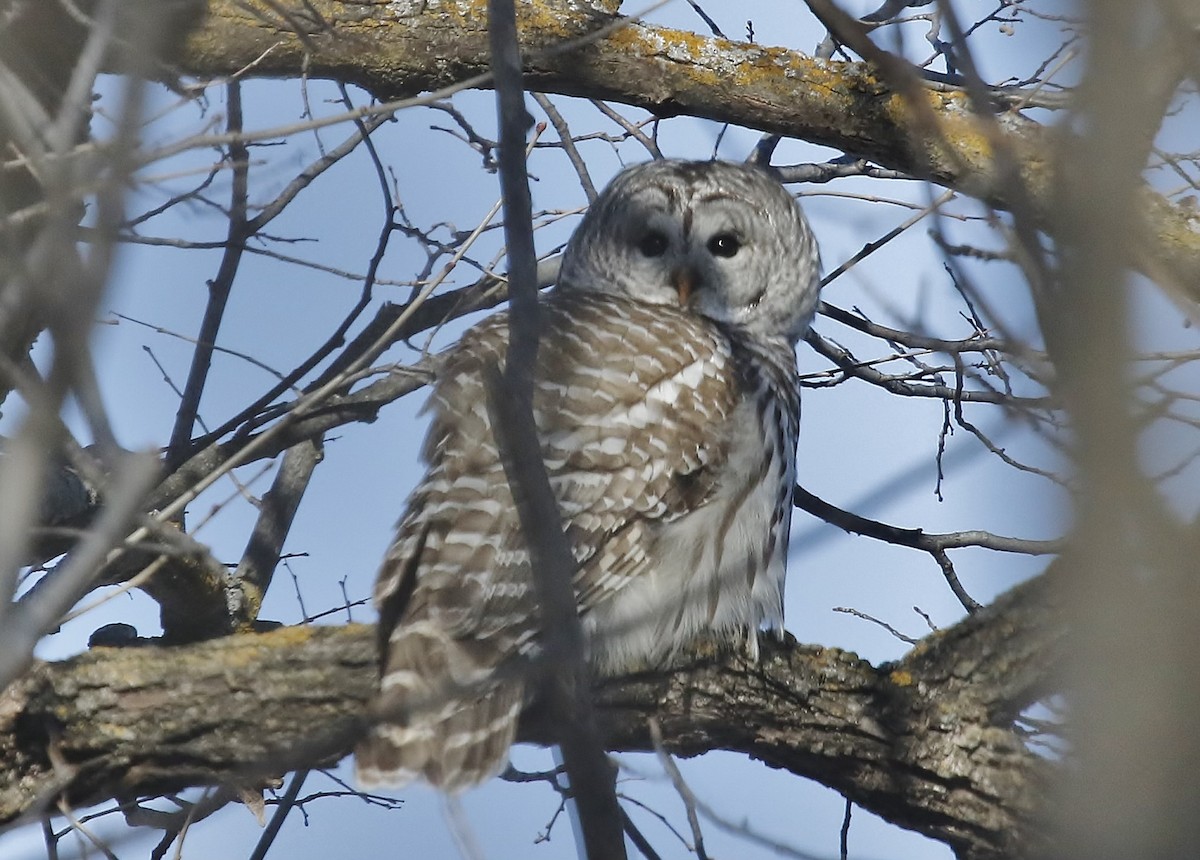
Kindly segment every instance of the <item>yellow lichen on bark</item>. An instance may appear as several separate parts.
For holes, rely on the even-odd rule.
[[[935,182],[1006,208],[1022,197],[1049,231],[1056,133],[1015,113],[977,116],[965,94],[921,89],[921,106],[907,105],[894,87],[865,64],[815,60],[800,53],[633,22],[608,31],[583,49],[576,40],[620,20],[610,13],[614,5],[565,0],[531,0],[517,5],[529,80],[544,92],[602,99],[710,119],[815,142]],[[181,69],[203,76],[242,74],[327,78],[360,84],[382,99],[412,95],[487,71],[485,0],[370,4],[317,0],[210,0],[204,22],[192,32],[176,60]],[[1200,234],[1193,219],[1167,199],[1146,192],[1149,233],[1143,271],[1159,269],[1195,301],[1200,294]]]

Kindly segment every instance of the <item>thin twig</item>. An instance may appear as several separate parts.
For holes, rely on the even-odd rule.
[[[657,720],[652,718],[648,724],[651,737],[660,763],[684,804],[688,823],[691,830],[693,842],[691,847],[699,860],[708,860],[696,808],[696,798],[687,784],[673,758],[664,748],[661,728]]]
[[[297,804],[297,798],[310,772],[306,770],[300,770],[294,774],[288,788],[263,832],[248,860],[265,860],[268,852],[274,843],[283,824],[288,815]]]
[[[532,93],[534,99],[546,114],[558,135],[561,145],[577,175],[589,203],[594,202],[597,195],[596,189],[591,179],[585,160],[579,152],[572,137],[568,124],[549,98],[543,93]]]
[[[839,606],[832,609],[833,612],[848,614],[877,625],[888,631],[891,635],[909,645],[915,645],[920,641],[916,638],[905,635],[891,625],[860,610],[850,607],[845,607]]]
[[[846,798],[844,815],[839,837],[839,854],[840,860],[848,860],[849,856],[848,845],[853,806],[852,801]]]
[[[930,552],[969,547],[980,547],[1004,552],[1033,555],[1056,554],[1065,548],[1065,540],[1030,540],[997,535],[981,530],[969,530],[942,534],[928,533],[920,529],[905,529],[866,518],[839,508],[796,485],[794,489],[794,502],[795,506],[843,530],[890,543]]]
[[[201,324],[181,403],[172,430],[166,456],[167,468],[173,468],[185,460],[191,449],[190,441],[205,388],[217,338],[248,236],[249,152],[245,142],[235,137],[229,144],[228,159],[232,166],[232,185],[225,250],[216,275],[208,285],[209,297]],[[226,85],[228,107],[227,131],[235,136],[241,132],[243,123],[240,83],[235,81]]]
[[[623,860],[626,856],[621,813],[615,792],[615,773],[603,750],[590,699],[590,673],[585,662],[583,635],[571,583],[576,563],[561,522],[561,515],[542,456],[533,418],[533,389],[538,350],[539,320],[536,258],[525,156],[527,122],[514,0],[490,0],[489,33],[500,130],[499,164],[505,209],[505,235],[509,264],[509,340],[503,376],[494,365],[485,376],[496,440],[519,515],[540,608],[541,638],[550,662],[543,687],[561,727],[560,746],[577,807],[587,856],[593,860]]]

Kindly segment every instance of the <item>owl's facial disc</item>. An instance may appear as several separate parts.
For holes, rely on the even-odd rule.
[[[796,202],[774,178],[756,168],[719,162],[689,162],[665,160],[627,167],[597,199],[569,244],[563,262],[560,286],[618,294],[649,304],[683,307],[708,319],[761,335],[799,339],[808,325],[817,304],[819,261],[815,243]]]

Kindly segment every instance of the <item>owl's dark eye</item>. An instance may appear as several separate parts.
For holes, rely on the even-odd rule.
[[[655,258],[663,255],[667,249],[669,243],[667,238],[662,232],[656,231],[649,231],[637,240],[637,246],[642,255],[649,258]]]
[[[721,233],[710,238],[707,244],[707,248],[712,255],[724,258],[731,258],[737,254],[741,247],[741,242],[738,237],[730,233]]]

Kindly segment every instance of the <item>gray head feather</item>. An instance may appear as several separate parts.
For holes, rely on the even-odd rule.
[[[758,337],[784,337],[793,343],[802,338],[813,318],[818,299],[820,263],[817,245],[805,217],[792,197],[770,173],[759,167],[735,163],[659,160],[630,166],[621,171],[595,201],[568,244],[562,265],[559,288],[613,293],[650,304],[683,305],[705,317]]]

